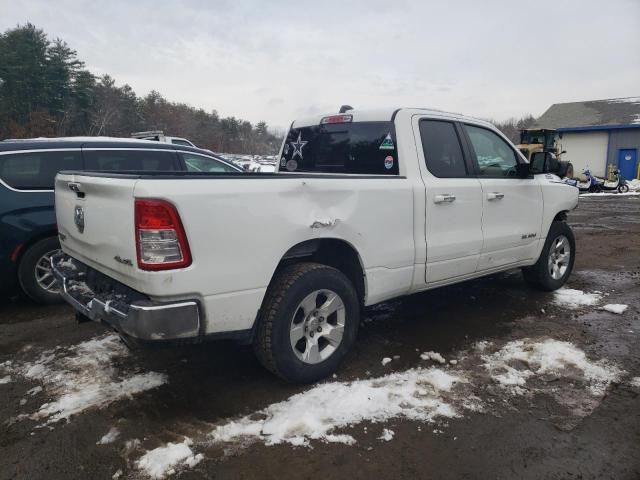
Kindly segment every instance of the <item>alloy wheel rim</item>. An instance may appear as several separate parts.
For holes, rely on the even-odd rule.
[[[56,280],[53,274],[51,266],[51,258],[58,250],[53,250],[44,254],[38,260],[35,267],[35,275],[36,281],[40,288],[49,293],[59,293],[59,288]]]
[[[548,265],[548,270],[551,277],[555,280],[561,279],[565,274],[568,268],[571,256],[571,247],[568,238],[564,235],[560,235],[554,239],[549,250]]]
[[[343,341],[346,314],[344,303],[339,295],[331,290],[321,289],[312,292],[301,301],[295,311],[291,321],[290,332],[290,343],[294,353],[298,359],[307,364],[316,364],[324,361],[334,354]]]

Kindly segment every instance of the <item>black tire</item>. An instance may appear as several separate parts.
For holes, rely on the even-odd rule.
[[[575,244],[575,237],[569,225],[563,221],[554,221],[551,226],[538,261],[532,267],[526,267],[522,269],[523,275],[528,284],[536,288],[546,291],[553,291],[563,286],[570,275],[574,266],[576,249]],[[565,271],[560,278],[555,279],[551,274],[549,266],[549,257],[552,246],[562,235],[568,240],[570,248],[570,253],[568,263]]]
[[[355,289],[347,277],[337,269],[317,263],[299,263],[284,268],[276,274],[269,287],[262,305],[253,342],[254,350],[259,360],[266,368],[286,381],[293,383],[312,383],[329,375],[336,371],[354,342],[357,334],[360,312],[360,302]],[[321,289],[328,289],[337,294],[344,305],[345,315],[343,336],[339,345],[329,357],[319,363],[313,364],[305,363],[297,357],[290,340],[290,330],[296,314],[303,299]]]
[[[49,237],[38,241],[27,249],[22,256],[18,268],[18,280],[23,291],[34,301],[41,304],[50,304],[59,303],[63,301],[62,297],[57,293],[47,290],[39,284],[36,275],[36,267],[41,258],[48,253],[61,249],[57,237]]]
[[[619,185],[617,190],[618,190],[619,193],[625,193],[629,192],[629,186],[626,184],[622,185]]]

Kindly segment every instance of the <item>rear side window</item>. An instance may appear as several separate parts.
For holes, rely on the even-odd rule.
[[[172,171],[176,170],[176,154],[172,151],[125,150],[83,150],[87,170],[110,171]]]
[[[79,151],[56,151],[54,152],[34,152],[0,155],[0,179],[14,189],[25,190],[53,190],[55,175],[62,170],[82,170],[82,158]]]
[[[392,122],[349,122],[336,124],[327,124],[291,129],[287,136],[280,161],[280,171],[348,174],[397,175],[399,171],[395,130]]]
[[[214,158],[196,154],[182,152],[182,156],[184,160],[187,172],[208,172],[212,173],[231,172],[238,172],[238,170]]]
[[[421,120],[419,125],[422,144],[427,168],[435,176],[441,178],[455,178],[467,176],[467,170],[459,138],[453,122],[429,120]]]

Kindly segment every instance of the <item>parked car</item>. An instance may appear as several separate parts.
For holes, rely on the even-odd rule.
[[[155,141],[163,143],[167,143],[177,145],[196,147],[191,141],[185,138],[180,137],[166,136],[163,131],[145,131],[143,132],[135,132],[131,134],[131,138],[139,139]]]
[[[528,162],[503,134],[487,122],[454,114],[418,109],[372,111],[353,111],[293,122],[281,148],[278,172],[240,175],[159,175],[152,172],[127,173],[60,173],[56,180],[56,210],[63,253],[52,260],[65,296],[83,317],[112,325],[128,341],[200,341],[224,337],[250,341],[264,366],[290,382],[313,382],[335,371],[355,341],[362,307],[397,297],[519,267],[530,284],[549,291],[563,286],[572,270],[576,250],[573,233],[564,218],[578,203],[578,192],[548,170],[533,176]]]
[[[121,171],[125,170],[165,172],[170,171],[223,172],[238,172],[242,169],[199,149],[139,140],[91,137],[87,138],[71,138],[0,141],[0,275],[3,291],[14,290],[18,284],[30,298],[41,303],[49,303],[61,300],[50,266],[50,257],[59,247],[55,218],[53,189],[55,176],[59,170],[74,170]]]

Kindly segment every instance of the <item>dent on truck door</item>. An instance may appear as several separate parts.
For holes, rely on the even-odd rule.
[[[542,192],[538,181],[533,178],[516,178],[516,166],[519,160],[516,152],[505,140],[495,133],[487,129],[470,125],[464,125],[475,157],[477,173],[482,187],[483,206],[482,225],[484,236],[484,244],[478,266],[478,270],[486,270],[515,263],[533,257],[537,251],[537,243],[540,235],[539,231],[543,213]]]
[[[427,250],[426,283],[435,283],[470,274],[476,271],[483,241],[482,230],[482,193],[479,181],[469,175],[470,165],[461,143],[459,129],[453,122],[436,120],[420,119],[418,126],[422,150],[425,169],[423,169],[426,188],[426,228]]]

